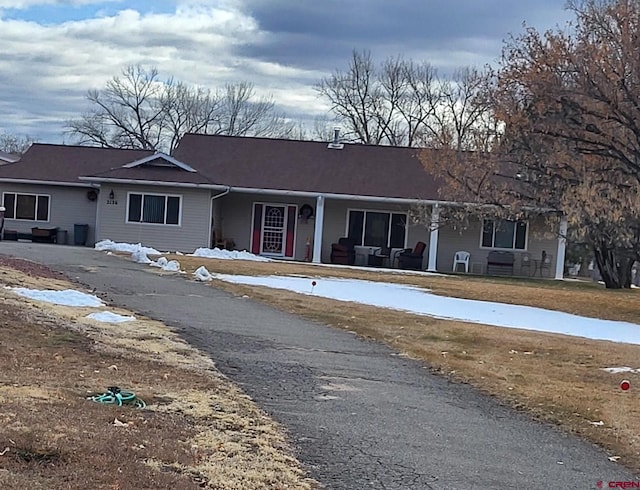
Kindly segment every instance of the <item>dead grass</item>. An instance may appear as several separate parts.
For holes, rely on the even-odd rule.
[[[384,342],[405,355],[424,361],[432,370],[459,382],[469,383],[509,405],[582,436],[606,448],[612,457],[619,456],[621,464],[640,472],[640,397],[635,389],[640,381],[639,374],[615,375],[601,369],[613,366],[639,367],[640,346],[442,320],[351,303],[346,303],[274,289],[246,286],[215,281],[215,286],[271,304],[278,308]],[[344,277],[418,285],[430,289],[436,294],[541,307],[598,318],[636,322],[640,316],[640,290],[608,291],[590,282],[578,282],[406,274],[327,267],[293,263],[229,261],[181,256],[172,258],[180,261],[182,269],[192,272],[203,264],[211,272],[254,275],[269,274],[302,274],[311,278]],[[623,376],[631,380],[632,390],[623,393],[618,386]]]
[[[91,309],[61,307],[27,301],[4,289],[0,289],[0,360],[0,488],[24,489],[102,488],[107,489],[175,489],[204,488],[227,489],[309,489],[318,485],[308,479],[287,444],[282,429],[257,408],[253,402],[216,370],[211,360],[183,342],[162,324],[145,319],[123,324],[105,324],[83,318]],[[76,287],[60,278],[43,278],[31,267],[28,274],[0,265],[0,283],[46,289],[63,289]],[[133,391],[149,404],[146,410],[97,404],[86,399],[88,395],[100,393],[113,384]]]

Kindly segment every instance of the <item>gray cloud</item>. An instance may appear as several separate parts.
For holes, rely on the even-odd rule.
[[[324,0],[318,1],[276,0],[176,0],[176,10],[170,13],[147,13],[125,8],[116,14],[57,24],[50,24],[3,19],[0,7],[0,110],[3,115],[0,132],[25,133],[37,136],[43,141],[61,142],[64,120],[77,116],[87,109],[84,95],[89,88],[100,88],[126,65],[139,63],[158,67],[161,75],[214,89],[228,82],[251,80],[261,95],[272,94],[284,111],[297,117],[313,117],[327,110],[313,89],[314,84],[335,69],[344,69],[353,49],[368,49],[379,60],[400,54],[418,61],[429,61],[443,70],[462,65],[487,63],[499,56],[502,39],[510,32],[520,32],[522,20],[542,29],[564,22],[568,15],[563,9],[564,0],[539,0],[535,2],[516,2],[512,0],[451,0],[446,2],[422,2],[414,0]],[[15,0],[14,3],[35,3],[39,0]]]
[[[518,33],[524,20],[532,25],[547,28],[568,18],[568,13],[563,8],[564,0],[542,0],[534,2],[519,2],[500,0],[451,0],[447,2],[420,2],[413,0],[355,0],[348,2],[336,0],[324,0],[320,2],[292,2],[285,0],[245,0],[245,7],[265,34],[266,42],[244,46],[244,55],[326,71],[344,65],[352,49],[369,49],[377,57],[384,58],[401,54],[415,59],[455,63],[459,57],[461,64],[467,64],[469,57],[460,54],[473,53],[482,64],[498,57],[502,40],[510,33]]]

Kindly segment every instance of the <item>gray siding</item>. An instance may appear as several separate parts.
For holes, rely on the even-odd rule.
[[[98,211],[99,225],[97,233],[98,240],[109,239],[115,242],[136,243],[155,248],[161,251],[178,251],[192,253],[197,247],[210,247],[211,194],[209,190],[188,189],[176,187],[136,186],[117,186],[105,185],[98,199]],[[129,192],[140,193],[176,195],[181,197],[180,225],[167,225],[144,223],[127,223],[127,201]],[[109,203],[108,195],[113,188],[115,199],[113,203]]]
[[[405,205],[390,204],[375,202],[358,201],[336,200],[328,200],[325,204],[325,210],[324,227],[322,251],[322,262],[330,263],[331,244],[337,242],[340,237],[346,236],[348,231],[347,227],[348,215],[349,210],[368,210],[385,212],[404,213],[408,213],[409,207]],[[409,224],[404,245],[407,248],[413,248],[418,241],[424,241],[427,245],[427,250],[424,254],[424,261],[425,269],[428,255],[429,235],[425,225]]]
[[[48,221],[38,221],[5,219],[5,229],[15,230],[21,233],[30,233],[32,227],[52,228],[56,227],[67,231],[67,244],[74,244],[74,224],[85,224],[89,225],[87,245],[92,247],[95,242],[96,209],[98,201],[90,201],[86,195],[91,188],[56,186],[0,183],[0,196],[5,192],[11,192],[46,195],[50,195],[50,209]]]
[[[285,196],[275,196],[258,194],[232,193],[217,200],[216,205],[219,209],[220,217],[215,224],[216,237],[231,239],[235,242],[237,249],[251,251],[251,245],[253,209],[253,204],[256,202],[289,205],[295,205],[299,210],[302,205],[309,204],[316,211],[316,199]],[[294,246],[294,260],[304,261],[305,257],[307,236],[311,241],[312,248],[315,222],[314,218],[309,219],[305,222],[302,218],[297,218],[295,227]]]
[[[481,223],[478,219],[471,222],[469,227],[462,231],[456,230],[449,226],[442,227],[439,231],[437,262],[437,270],[441,272],[452,272],[454,255],[456,251],[466,251],[470,253],[470,272],[486,274],[486,264],[488,253],[493,249],[481,247]],[[530,222],[525,251],[513,251],[515,255],[514,274],[521,275],[521,261],[522,253],[530,253],[532,261],[541,258],[543,250],[552,256],[552,261],[550,269],[546,274],[550,277],[554,277],[558,239],[551,236],[545,236],[544,231],[547,230],[545,223],[541,220]],[[530,274],[526,269],[522,275]]]
[[[233,239],[238,249],[245,250],[250,250],[251,244],[253,202],[296,205],[300,208],[303,204],[308,204],[316,210],[316,200],[311,198],[299,198],[288,196],[283,197],[255,194],[230,194],[221,198],[215,202],[220,214],[220,218],[215,225],[217,236]],[[361,209],[394,212],[408,212],[408,207],[400,205],[329,199],[325,201],[323,236],[321,259],[324,263],[330,263],[331,244],[347,234],[347,218],[349,209]],[[310,239],[311,251],[313,246],[315,221],[315,217],[308,220],[296,219],[295,250],[294,260],[305,260],[307,238]],[[429,236],[425,227],[421,225],[409,225],[405,247],[413,247],[417,241],[424,241],[429,244]],[[425,252],[425,265],[427,255]]]

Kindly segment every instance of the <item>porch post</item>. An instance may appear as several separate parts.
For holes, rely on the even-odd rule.
[[[438,204],[434,204],[432,207],[431,219],[430,228],[430,237],[428,257],[428,264],[427,271],[432,272],[436,272],[436,263],[438,243],[439,222],[439,218],[440,210]]]
[[[324,208],[324,204],[325,200],[323,195],[318,195],[316,201],[316,206],[314,230],[313,245],[313,250],[312,263],[321,263],[321,257],[323,234]]]
[[[555,279],[563,279],[564,275],[564,266],[565,258],[566,242],[567,228],[568,226],[566,218],[562,217],[560,222],[558,243],[557,246]]]

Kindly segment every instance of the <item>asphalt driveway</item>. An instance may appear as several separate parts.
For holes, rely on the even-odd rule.
[[[245,298],[240,298],[179,275],[159,275],[151,268],[86,248],[0,241],[0,253],[43,262],[90,287],[117,305],[165,322],[191,343],[210,355],[220,370],[243,388],[272,417],[286,427],[299,456],[313,477],[331,489],[463,489],[478,488],[576,489],[595,488],[598,481],[631,481],[634,475],[609,459],[604,451],[552,427],[535,422],[464,385],[453,384],[429,372],[423,364],[401,357],[385,346],[359,338],[347,332],[310,322]]]

